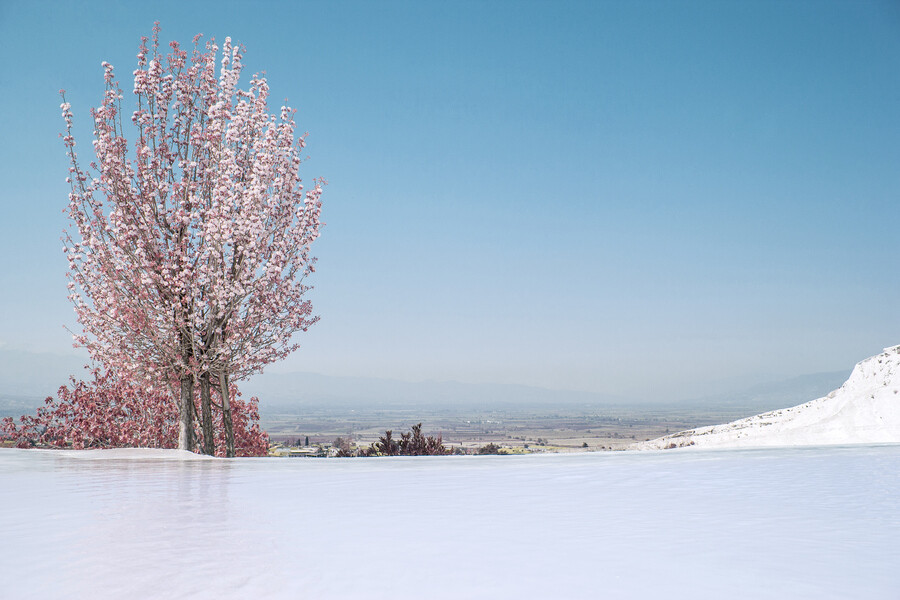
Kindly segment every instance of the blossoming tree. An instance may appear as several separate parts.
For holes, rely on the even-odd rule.
[[[165,55],[160,52],[158,22],[150,40],[142,38],[133,89],[138,104],[130,116],[133,139],[130,152],[122,106],[123,95],[111,65],[104,62],[106,91],[101,105],[93,110],[95,161],[83,169],[76,153],[71,107],[63,95],[62,113],[66,123],[65,142],[70,160],[68,213],[72,224],[63,238],[69,263],[70,296],[83,332],[75,336],[76,344],[87,347],[93,359],[149,388],[168,387],[179,411],[178,448],[194,449],[194,395],[199,386],[202,451],[212,454],[215,443],[213,390],[218,396],[228,457],[234,454],[230,385],[297,349],[293,336],[315,322],[304,281],[315,270],[309,247],[320,233],[322,179],[305,191],[298,173],[306,136],[295,137],[294,111],[283,105],[277,116],[268,112],[269,89],[265,78],[254,74],[247,89],[238,89],[244,49],[226,37],[221,54],[213,39],[202,46],[196,35],[191,56],[174,41]]]

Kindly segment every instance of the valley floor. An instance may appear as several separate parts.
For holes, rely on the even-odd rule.
[[[307,436],[311,445],[331,445],[338,436],[358,447],[367,447],[377,440],[390,428],[396,436],[422,421],[425,435],[441,435],[445,446],[473,451],[489,443],[497,445],[513,453],[572,452],[625,449],[636,442],[648,440],[694,427],[713,425],[759,412],[759,406],[688,406],[674,404],[670,405],[608,406],[597,407],[581,406],[506,407],[498,406],[482,409],[455,407],[354,407],[318,405],[287,410],[267,409],[261,423],[273,442],[293,446],[305,443]]]

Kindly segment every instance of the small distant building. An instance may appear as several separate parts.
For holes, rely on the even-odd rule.
[[[324,450],[317,447],[302,447],[304,448],[291,449],[287,456],[292,457],[323,457],[327,455]]]

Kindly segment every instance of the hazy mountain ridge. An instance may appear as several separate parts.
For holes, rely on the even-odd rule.
[[[742,407],[750,414],[800,402],[826,393],[846,378],[846,371],[806,375],[742,388],[733,391],[684,400],[660,395],[647,399],[571,390],[557,390],[518,384],[470,383],[447,381],[412,382],[366,377],[333,376],[303,372],[283,373],[265,373],[239,385],[244,397],[259,396],[262,412],[292,411],[312,406],[386,408],[408,407],[420,409],[443,407],[463,408],[512,407],[544,408],[661,405]],[[88,359],[73,355],[60,355],[0,349],[0,416],[15,416],[30,412],[69,381],[69,377],[86,378],[88,374],[83,367]]]
[[[81,379],[89,376],[83,366],[90,360],[74,355],[62,355],[47,353],[37,353],[8,349],[0,349],[0,416],[17,416],[32,411],[35,406],[42,405],[46,396],[55,396],[60,386],[68,384],[71,375]]]
[[[458,406],[477,405],[535,405],[552,404],[569,405],[627,403],[627,398],[588,392],[550,389],[516,384],[470,383],[447,381],[410,382],[386,379],[355,377],[340,377],[298,372],[282,374],[266,374],[242,385],[243,394],[259,396],[262,404],[273,406],[314,406],[327,405],[404,407],[408,406],[429,407],[448,405]]]
[[[673,405],[697,407],[713,406],[746,407],[758,412],[823,395],[846,379],[847,370],[803,375],[784,380],[772,381],[724,393],[686,399],[658,396],[647,399],[571,390],[559,390],[516,384],[479,384],[455,382],[410,382],[373,378],[338,377],[307,373],[267,374],[242,385],[243,394],[260,396],[262,409],[269,407],[295,407],[329,405],[363,406],[382,405],[387,407],[406,406],[428,407],[446,405],[458,406],[475,405],[480,406],[572,406]]]
[[[809,374],[753,385],[741,391],[704,396],[684,401],[687,405],[705,406],[709,405],[753,408],[758,411],[766,411],[780,408],[823,396],[840,386],[847,379],[850,370],[842,370]]]

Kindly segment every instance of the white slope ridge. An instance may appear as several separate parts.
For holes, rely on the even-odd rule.
[[[894,346],[857,364],[847,381],[838,389],[821,398],[794,407],[772,411],[725,424],[689,430],[633,445],[632,449],[665,449],[685,447],[755,447],[895,443],[900,443],[900,346]]]

